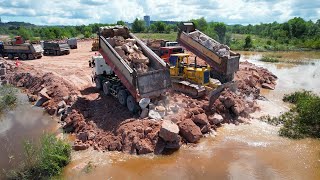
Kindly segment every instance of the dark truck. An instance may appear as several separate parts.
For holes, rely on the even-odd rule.
[[[70,54],[70,49],[69,45],[65,43],[49,42],[44,42],[43,45],[44,55],[51,55],[55,56],[66,55]]]
[[[8,44],[0,43],[0,57],[8,57],[8,59],[13,59],[16,57],[22,60],[31,60],[36,58],[39,59],[42,57],[42,49],[41,45],[37,44],[23,43],[25,44]]]
[[[111,94],[118,98],[119,102],[123,105],[127,105],[129,111],[134,112],[140,107],[136,104],[143,98],[153,99],[168,91],[171,86],[171,81],[169,69],[165,62],[158,56],[140,40],[131,33],[129,33],[127,27],[110,27],[110,34],[99,35],[99,52],[103,57],[107,66],[113,72],[105,71],[104,73],[100,74],[95,73],[94,80],[96,83],[97,87],[102,87],[104,94]],[[134,39],[141,50],[150,60],[149,67],[151,69],[147,72],[143,73],[138,72],[135,68],[130,67],[109,42],[110,38],[116,36],[114,33],[121,31],[126,31],[126,36],[131,39]]]

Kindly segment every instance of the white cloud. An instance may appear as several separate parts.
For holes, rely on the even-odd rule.
[[[208,0],[204,1],[194,0],[120,0],[115,1],[111,0],[69,0],[65,1],[57,0],[46,1],[38,0],[0,0],[0,15],[2,19],[11,21],[16,19],[38,24],[53,24],[72,25],[96,23],[96,22],[105,23],[113,23],[118,20],[122,20],[132,22],[136,17],[141,18],[146,14],[150,15],[152,20],[170,20],[181,21],[196,18],[204,17],[209,21],[221,21],[230,24],[254,24],[262,22],[272,22],[274,21],[283,22],[295,16],[301,16],[306,19],[316,20],[319,16],[320,12],[320,1],[304,0],[306,1],[294,0],[285,0],[281,1],[271,0]]]

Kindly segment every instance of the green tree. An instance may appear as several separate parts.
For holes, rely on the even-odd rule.
[[[20,37],[21,36],[23,39],[28,40],[32,37],[31,33],[32,32],[24,27],[20,27],[18,31]]]
[[[253,47],[252,42],[251,36],[249,34],[245,39],[244,49],[248,49]]]
[[[145,29],[145,24],[143,20],[138,20],[140,19],[136,18],[133,23],[132,26],[132,31],[136,33],[139,33],[144,31]]]
[[[195,24],[196,28],[200,30],[201,31],[205,31],[207,28],[208,24],[204,17],[202,17],[198,19],[193,19],[189,21],[192,22]]]
[[[125,22],[121,20],[119,22],[118,20],[116,24],[119,25],[123,25],[124,27],[125,23]]]
[[[221,22],[217,23],[215,23],[214,26],[214,30],[217,34],[219,39],[219,42],[224,43],[225,43],[225,39],[226,33],[227,28],[225,24]]]
[[[290,25],[292,29],[292,33],[293,37],[294,37],[298,38],[303,36],[307,29],[307,27],[306,23],[303,18],[298,17],[296,17],[288,21],[289,26]]]
[[[152,24],[156,25],[154,26],[156,27],[156,31],[155,32],[161,33],[165,32],[166,28],[167,25],[163,22],[162,21],[158,21]]]

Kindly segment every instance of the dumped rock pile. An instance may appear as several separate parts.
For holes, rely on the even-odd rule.
[[[271,72],[264,68],[260,67],[258,67],[255,65],[246,61],[240,63],[240,68],[238,72],[236,73],[235,78],[238,88],[241,93],[243,93],[248,96],[253,96],[255,99],[259,97],[260,92],[260,88],[264,88],[273,90],[274,89],[275,89],[276,84],[277,76],[271,73]]]
[[[24,88],[28,96],[30,102],[34,102],[35,105],[45,108],[47,112],[51,115],[57,114],[62,115],[67,108],[69,112],[71,105],[77,98],[77,94],[73,86],[61,78],[56,76],[52,73],[44,73],[40,71],[33,69],[33,67],[25,65],[17,67],[14,63],[10,62],[7,68],[8,73],[6,77],[9,83],[14,85],[18,87]],[[59,109],[65,109],[60,111]]]
[[[148,66],[149,62],[149,58],[145,56],[141,49],[138,45],[135,39],[131,39],[129,35],[129,32],[127,28],[122,26],[118,26],[114,27],[104,27],[100,29],[101,34],[106,38],[108,42],[115,50],[119,55],[131,68],[135,68],[136,69],[138,73],[144,73],[150,70]]]
[[[230,48],[226,45],[220,44],[220,43],[216,41],[204,34],[197,30],[188,34],[193,39],[206,47],[214,52],[219,56],[221,57],[225,57],[230,58]]]

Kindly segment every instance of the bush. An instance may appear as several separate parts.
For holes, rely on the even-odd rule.
[[[320,97],[316,95],[309,91],[300,91],[284,96],[283,101],[288,102],[295,104],[295,106],[289,112],[285,113],[279,117],[273,118],[267,117],[261,118],[265,121],[275,125],[282,124],[283,125],[279,132],[280,136],[285,136],[291,138],[302,138],[307,137],[320,138]]]
[[[267,62],[273,62],[271,63],[279,62],[279,59],[275,58],[276,57],[263,56],[260,60],[260,61]]]
[[[8,108],[9,108],[13,107],[16,103],[17,99],[16,92],[17,94],[17,90],[12,86],[8,85],[3,85],[5,86],[0,86],[0,113],[4,110]]]
[[[37,145],[28,141],[24,143],[24,148],[25,158],[22,164],[18,169],[10,171],[6,174],[8,179],[47,179],[58,175],[62,173],[63,168],[70,162],[71,152],[71,146],[67,143],[61,140],[57,139],[54,135],[50,134],[45,134],[41,139],[39,144]]]

